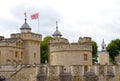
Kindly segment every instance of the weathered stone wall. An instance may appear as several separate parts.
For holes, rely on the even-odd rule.
[[[99,63],[102,65],[109,64],[109,53],[105,51],[106,52],[101,51],[103,52],[99,52],[98,56],[99,54]]]
[[[21,68],[14,71],[0,71],[0,76],[5,76],[8,80],[13,81],[119,81],[120,75],[120,66],[116,65],[94,65],[88,66],[88,70],[86,72],[85,67],[86,66],[80,66],[76,65],[67,67],[61,66],[57,66],[41,65],[36,65],[34,66],[24,66],[24,67],[22,66]]]
[[[67,40],[67,43],[65,38],[63,41],[63,38],[54,38],[49,41],[49,59],[50,65],[62,65],[66,66],[73,65],[92,65],[92,49],[91,38],[87,37],[83,38],[82,37],[81,42],[79,39],[79,42],[73,43],[69,43]],[[87,55],[85,58],[85,54]],[[86,58],[87,60],[84,59]]]
[[[83,52],[79,51],[61,51],[59,52],[55,52],[51,53],[50,58],[51,56],[50,61],[51,59],[50,65],[62,65],[66,66],[73,65],[92,65],[92,58],[91,60],[92,56],[91,51],[81,51]],[[84,54],[85,54],[89,55],[87,56],[88,58],[85,62],[84,58]]]
[[[49,44],[49,59],[50,65],[62,65],[66,66],[73,65],[92,65],[92,48],[91,44],[83,43],[85,44],[74,43],[68,44],[70,43],[66,44],[58,43],[56,45],[56,43],[54,44]],[[87,54],[87,60],[83,59],[86,57],[83,55]]]
[[[14,73],[10,78],[9,77],[10,81],[37,81],[36,74],[37,76],[37,67],[33,66],[28,66],[21,68],[21,70],[20,71],[16,71],[16,73]]]
[[[24,52],[23,57],[23,64],[40,64],[40,43],[42,40],[42,35],[34,33],[18,33],[14,34],[11,34],[11,38],[21,38],[23,40],[24,44],[24,49],[23,54]]]

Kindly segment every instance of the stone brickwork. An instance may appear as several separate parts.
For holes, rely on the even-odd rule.
[[[10,77],[10,81],[37,81],[36,78],[37,80],[36,75],[37,75],[36,71],[37,73],[37,68],[33,66],[25,66],[27,67],[23,67],[20,71],[17,71],[14,75]]]
[[[32,64],[32,65],[36,64],[40,64],[40,43],[42,40],[42,35],[40,34],[32,33],[31,30],[30,26],[27,23],[27,19],[25,19],[25,22],[20,29],[21,31],[21,33],[15,33],[11,34],[11,38],[5,38],[1,36],[0,37],[0,65],[13,65],[28,64]]]
[[[12,81],[119,81],[120,75],[120,66],[116,65],[96,65],[88,66],[88,70],[86,72],[85,67],[85,66],[78,65],[70,66],[66,68],[63,66],[57,66],[41,65],[37,65],[35,66],[29,65],[25,66],[22,66],[21,69],[16,70],[11,73],[6,69],[6,72],[5,70],[4,73],[5,74],[5,71],[7,75],[4,75],[2,71],[0,71],[0,76],[4,76],[9,80]]]
[[[63,38],[52,38],[49,42],[49,61],[50,65],[62,65],[66,66],[73,65],[87,65],[85,66],[90,65],[92,65],[92,49],[91,38],[89,37],[85,37],[81,38],[77,41],[79,42],[73,43],[69,43],[67,39]]]
[[[11,38],[21,38],[23,40],[24,44],[23,59],[23,64],[40,64],[40,43],[42,40],[42,36],[40,34],[30,33],[18,33],[14,34],[11,34]]]
[[[98,56],[99,54],[99,63],[102,65],[109,64],[109,54],[106,50],[105,52],[99,52]]]

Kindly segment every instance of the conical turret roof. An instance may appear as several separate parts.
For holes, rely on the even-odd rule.
[[[30,26],[27,24],[26,13],[27,12],[24,13],[25,17],[25,22],[20,29],[21,30],[26,29],[31,30]]]
[[[56,30],[53,34],[52,36],[62,36],[62,35],[58,29],[58,25],[56,20]]]

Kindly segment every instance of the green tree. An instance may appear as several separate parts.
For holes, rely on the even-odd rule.
[[[40,46],[41,50],[41,63],[45,63],[46,60],[48,63],[48,48],[49,50],[48,45],[48,41],[53,37],[49,36],[46,36],[41,43],[41,48]]]
[[[98,50],[97,49],[98,47],[96,42],[94,41],[92,41],[92,57],[93,63],[97,62],[97,56],[98,58],[97,52]]]
[[[107,50],[109,53],[111,60],[114,61],[114,57],[118,55],[120,50],[120,39],[116,39],[112,40],[109,44],[108,43]]]

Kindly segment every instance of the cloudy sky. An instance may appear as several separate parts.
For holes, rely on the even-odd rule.
[[[27,21],[31,28],[32,28],[32,32],[35,32],[43,35],[43,37],[54,34],[55,28],[55,22],[58,21],[58,24],[59,30],[65,38],[69,39],[70,42],[76,42],[80,36],[83,37],[85,36],[92,37],[92,39],[98,43],[98,45],[99,47],[103,39],[104,39],[107,45],[111,40],[116,38],[120,38],[120,0],[0,0],[0,11],[1,9],[0,16],[0,34],[1,36],[10,37],[10,34],[20,32],[19,28],[21,27],[24,22],[24,12],[27,12]],[[38,20],[32,20],[29,16],[37,12],[39,12],[39,28],[38,25]]]

